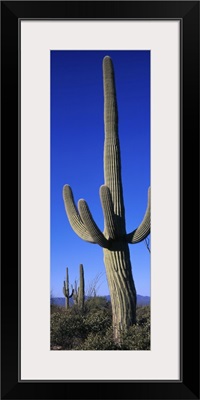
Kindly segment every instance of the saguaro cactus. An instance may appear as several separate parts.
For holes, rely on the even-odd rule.
[[[114,338],[116,342],[120,342],[121,333],[136,322],[136,291],[132,273],[129,248],[128,244],[135,244],[145,239],[150,234],[150,187],[148,191],[148,197],[147,208],[143,219],[140,225],[130,233],[126,233],[125,218],[125,214],[121,174],[120,150],[118,132],[118,117],[113,63],[110,57],[106,56],[103,60],[104,102],[104,128],[105,132],[104,153],[104,184],[100,188],[100,196],[104,217],[104,232],[102,233],[94,221],[86,201],[82,199],[78,201],[78,210],[75,204],[73,194],[69,185],[65,185],[63,189],[63,195],[66,212],[71,226],[80,238],[88,242],[95,243],[103,247],[104,256],[104,260],[111,299]]]
[[[63,293],[65,297],[65,306],[67,310],[69,307],[69,299],[73,296],[74,290],[73,288],[70,296],[69,291],[69,279],[68,268],[66,268],[66,279],[63,284]]]
[[[77,282],[75,281],[74,287],[74,291],[73,295],[74,303],[77,304],[80,309],[82,309],[84,308],[85,294],[84,274],[84,271],[83,266],[84,265],[80,264],[79,271],[79,287],[77,287]]]
[[[84,307],[85,292],[84,277],[84,271],[83,266],[84,265],[80,264],[80,269],[79,271],[80,275],[80,279],[78,293],[78,305],[82,310]]]
[[[74,302],[74,304],[78,305],[78,289],[79,289],[77,285],[77,281],[75,280],[74,284],[74,288],[73,297],[72,295]]]

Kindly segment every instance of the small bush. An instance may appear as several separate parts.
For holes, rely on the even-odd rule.
[[[91,312],[86,315],[85,317],[84,324],[85,322],[85,327],[88,333],[97,333],[102,336],[103,335],[105,334],[107,330],[111,325],[112,321],[111,317],[106,310],[98,310],[91,313]]]
[[[150,350],[150,327],[148,323],[145,324],[141,326],[137,324],[129,328],[126,334],[123,335],[122,340],[122,344],[121,349],[124,350]]]
[[[86,336],[86,332],[83,317],[79,314],[74,314],[74,315],[66,310],[64,313],[56,313],[52,314],[51,319],[51,346],[61,346],[62,349],[69,350],[73,349],[78,343],[82,343]]]
[[[141,325],[145,323],[150,322],[150,306],[141,306],[136,308],[138,309],[136,310],[137,314],[137,322],[140,326]]]
[[[95,311],[96,310],[101,310],[103,309],[108,311],[109,309],[111,314],[111,303],[108,301],[107,301],[106,297],[102,297],[98,296],[99,297],[92,297],[88,299],[87,300],[85,303],[85,309],[86,313]]]
[[[87,337],[87,338],[84,342],[83,347],[82,345],[82,350],[119,350],[119,347],[115,345],[115,344],[113,341],[113,337],[112,328],[110,328],[106,331],[105,335],[103,335],[99,333],[90,333]]]
[[[137,307],[137,323],[128,329],[128,330],[122,337],[122,350],[150,350],[150,307],[148,306]]]
[[[57,313],[62,314],[63,314],[64,311],[65,313],[65,308],[61,306],[59,306],[55,304],[51,304],[50,308],[51,314]]]

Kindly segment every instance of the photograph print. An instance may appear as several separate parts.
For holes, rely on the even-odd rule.
[[[151,259],[150,226],[151,197],[150,186],[150,51],[115,51],[111,50],[85,51],[52,50],[50,58],[50,100],[51,104],[50,139],[50,182],[51,190],[50,213],[50,233],[51,237],[50,272],[51,289],[50,298],[50,324],[51,350],[151,350],[150,301],[151,296],[150,263]]]

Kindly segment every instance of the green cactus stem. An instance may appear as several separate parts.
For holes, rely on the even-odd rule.
[[[79,308],[83,310],[84,308],[85,292],[84,275],[84,271],[83,266],[84,265],[80,264],[79,274],[80,278],[78,294],[78,304]]]
[[[69,281],[68,268],[66,268],[66,279],[63,284],[63,293],[65,297],[65,308],[68,309],[69,307],[69,299],[73,296],[74,290],[72,287],[72,291],[70,295],[69,292]]]
[[[79,308],[83,310],[84,309],[85,293],[84,273],[84,269],[82,264],[80,264],[79,271],[79,287],[77,286],[77,282],[76,280],[74,286],[73,299],[75,304],[78,305]]]
[[[74,287],[73,296],[72,295],[74,302],[74,304],[78,305],[78,289],[77,282],[75,279]]]
[[[78,201],[78,209],[75,204],[72,191],[69,185],[65,185],[63,189],[63,195],[66,212],[71,226],[80,238],[88,242],[95,243],[103,247],[104,260],[111,299],[113,324],[113,331],[115,342],[120,343],[121,333],[136,322],[136,291],[132,271],[129,248],[128,244],[134,244],[142,241],[150,234],[150,187],[148,193],[147,208],[143,219],[140,225],[130,233],[126,233],[125,214],[121,173],[120,147],[118,133],[118,116],[114,73],[113,64],[110,57],[106,56],[103,60],[104,104],[104,128],[105,132],[104,151],[104,184],[100,188],[100,196],[104,217],[104,232],[102,233],[94,221],[86,201],[82,199]]]

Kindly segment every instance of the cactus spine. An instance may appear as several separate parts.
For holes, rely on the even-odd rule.
[[[63,293],[65,297],[65,308],[68,309],[69,307],[69,299],[73,296],[74,290],[73,288],[70,296],[69,291],[69,279],[68,268],[66,268],[66,280],[64,281],[63,288]]]
[[[113,329],[114,338],[117,343],[120,343],[121,332],[125,330],[136,322],[136,291],[132,273],[129,248],[128,244],[135,244],[145,239],[150,234],[150,187],[148,191],[148,197],[147,208],[143,219],[140,225],[130,233],[126,232],[122,182],[121,177],[121,169],[120,150],[118,132],[118,117],[114,73],[113,64],[110,57],[106,56],[103,60],[104,102],[104,128],[105,132],[104,151],[104,179],[105,183],[100,188],[100,196],[104,217],[104,232],[102,233],[95,223],[85,200],[81,199],[78,203],[78,210],[75,204],[72,191],[69,185],[65,185],[63,189],[63,195],[66,212],[71,226],[80,238],[88,242],[95,243],[103,247],[104,260],[109,287],[112,307]]]
[[[74,287],[74,291],[73,295],[74,303],[77,304],[80,309],[84,309],[85,293],[84,273],[84,271],[83,266],[84,265],[80,264],[79,271],[79,287],[77,287],[77,282],[75,281]]]

